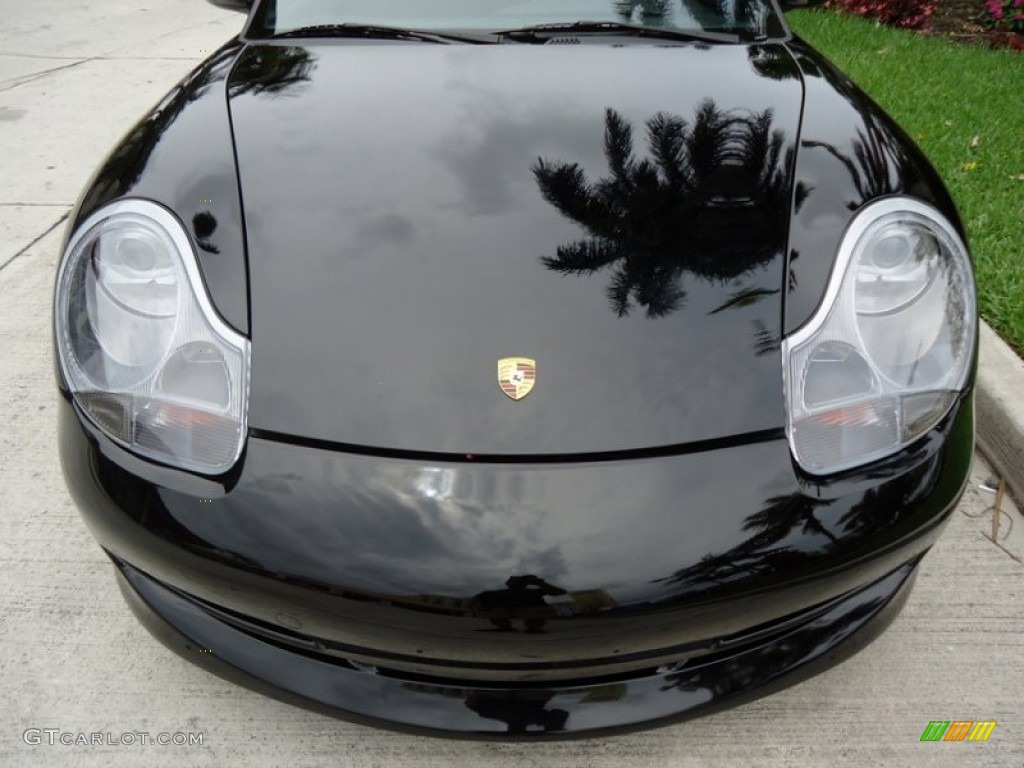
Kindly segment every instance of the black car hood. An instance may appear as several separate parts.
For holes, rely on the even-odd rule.
[[[626,46],[356,44],[337,40],[304,47],[269,44],[248,47],[235,65],[228,87],[247,231],[252,349],[250,424],[256,430],[352,445],[477,456],[574,455],[669,446],[772,430],[785,424],[779,334],[793,156],[803,91],[796,68],[783,46],[636,45]],[[533,392],[515,402],[498,386],[497,363],[503,357],[532,358],[537,368]]]

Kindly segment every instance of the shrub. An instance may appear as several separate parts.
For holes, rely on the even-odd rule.
[[[926,26],[931,16],[936,12],[937,0],[828,0],[824,6],[836,8],[844,12],[876,19],[885,25],[914,29],[920,29]],[[1016,0],[1007,0],[1007,3],[1012,3]]]
[[[988,0],[985,4],[987,25],[995,29],[1002,30],[1024,35],[1024,0]]]

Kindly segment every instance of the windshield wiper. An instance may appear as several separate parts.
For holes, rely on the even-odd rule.
[[[743,40],[739,34],[697,30],[675,30],[632,25],[615,22],[597,21],[577,21],[579,22],[543,24],[508,30],[496,33],[503,38],[525,42],[543,42],[552,37],[565,34],[576,35],[601,34],[640,37],[679,41],[691,41],[721,43],[738,43]]]
[[[496,43],[495,37],[481,38],[384,26],[342,23],[305,26],[273,35],[271,39],[306,38],[319,37],[387,40],[401,40],[447,44],[458,42],[471,43]]]

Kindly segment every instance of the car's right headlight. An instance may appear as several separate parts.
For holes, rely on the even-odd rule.
[[[245,436],[250,356],[249,341],[226,324],[216,313],[206,294],[190,242],[181,224],[170,212],[153,202],[123,199],[94,212],[71,236],[59,269],[54,306],[58,358],[65,380],[83,412],[109,437],[137,454],[208,475],[223,473],[239,458]]]
[[[973,359],[977,324],[973,275],[966,246],[951,223],[935,209],[913,198],[891,197],[871,203],[858,212],[845,233],[823,304],[809,322],[783,341],[790,446],[798,463],[811,474],[824,474],[846,469],[893,453],[935,427],[967,384]]]

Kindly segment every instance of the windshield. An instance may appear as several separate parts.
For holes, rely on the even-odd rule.
[[[313,26],[344,24],[373,25],[432,31],[463,31],[494,32],[538,25],[580,22],[611,22],[678,31],[715,31],[777,36],[780,23],[769,0],[264,0],[252,30],[259,35],[273,35]]]

